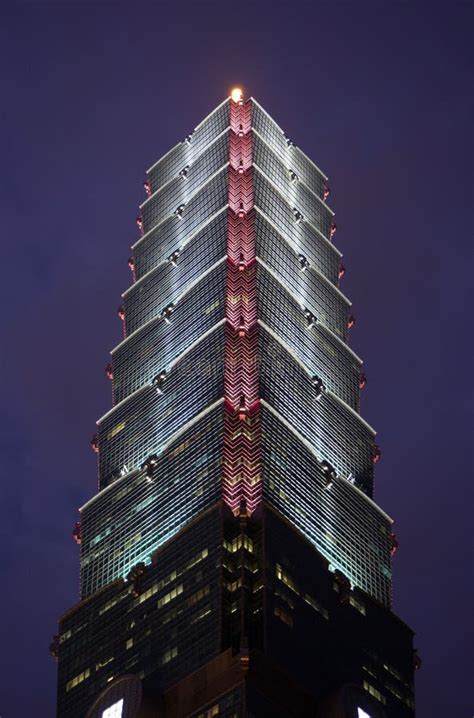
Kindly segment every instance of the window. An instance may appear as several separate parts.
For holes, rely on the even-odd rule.
[[[373,686],[366,681],[363,681],[363,688],[384,705],[386,705],[386,700],[383,694],[379,691]]]
[[[124,701],[123,698],[104,710],[102,714],[102,718],[122,718],[123,706]]]
[[[163,655],[161,659],[161,664],[163,665],[169,662],[178,655],[178,648],[175,646],[166,651]]]
[[[362,602],[358,601],[355,597],[351,595],[349,601],[351,606],[352,606],[358,610],[361,614],[365,616],[366,615],[366,611],[365,606]]]
[[[66,692],[67,692],[85,680],[90,676],[90,669],[88,668],[82,672],[77,676],[67,682],[66,687]]]
[[[175,598],[183,592],[183,585],[181,584],[175,588],[167,594],[164,595],[157,603],[157,607],[159,608],[164,605],[165,605]]]
[[[327,620],[329,619],[329,615],[327,610],[316,601],[313,597],[308,594],[304,594],[304,598],[305,602],[309,604],[312,608],[318,612]]]
[[[280,564],[276,564],[276,574],[278,579],[280,580],[293,591],[298,594],[299,594],[298,588],[293,580],[290,576]]]

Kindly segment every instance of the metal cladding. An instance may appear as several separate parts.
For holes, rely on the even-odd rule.
[[[125,337],[112,352],[106,375],[112,380],[113,407],[99,421],[92,448],[98,453],[99,491],[81,510],[81,585],[84,598],[127,574],[216,501],[223,501],[235,516],[251,516],[263,501],[274,507],[320,551],[333,569],[343,571],[351,581],[389,607],[391,598],[391,519],[372,501],[374,462],[381,455],[374,442],[375,431],[358,415],[362,362],[347,344],[348,327],[354,322],[350,302],[339,289],[341,254],[331,241],[335,229],[334,214],[327,205],[327,177],[294,145],[255,100],[228,99],[147,172],[146,197],[137,220],[138,235],[129,264],[133,271],[133,285],[124,292],[119,311]]]

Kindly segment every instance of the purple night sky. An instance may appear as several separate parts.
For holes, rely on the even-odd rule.
[[[239,83],[265,107],[293,140],[329,175],[332,192],[329,202],[337,215],[337,239],[347,270],[341,289],[352,299],[357,322],[351,334],[353,349],[364,358],[368,382],[362,401],[362,415],[376,428],[383,456],[376,473],[376,500],[393,517],[401,548],[395,560],[394,609],[414,630],[423,665],[416,677],[418,718],[459,718],[473,714],[468,654],[471,617],[471,452],[468,436],[473,381],[467,365],[473,309],[467,293],[473,270],[469,267],[471,158],[468,137],[468,91],[471,75],[471,6],[462,2],[267,1],[162,3],[48,2],[5,2],[0,31],[2,86],[1,137],[2,299],[1,576],[0,718],[51,718],[55,712],[56,666],[47,651],[59,615],[79,600],[79,552],[71,537],[78,507],[96,491],[96,459],[88,446],[97,419],[111,406],[110,385],[104,374],[109,351],[121,338],[121,323],[116,314],[121,292],[130,284],[129,247],[138,236],[135,223],[145,169],[188,133]]]

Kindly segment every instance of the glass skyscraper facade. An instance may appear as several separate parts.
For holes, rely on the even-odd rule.
[[[391,518],[373,501],[373,467],[379,456],[373,428],[359,415],[359,394],[365,383],[361,360],[347,345],[348,332],[354,321],[350,302],[338,286],[345,270],[333,241],[337,226],[328,203],[327,177],[285,134],[257,102],[235,93],[147,171],[146,197],[137,220],[139,235],[129,262],[134,279],[119,308],[124,334],[106,369],[112,384],[113,406],[98,422],[92,445],[98,456],[99,492],[82,507],[75,534],[81,553],[81,601],[60,619],[60,630],[51,650],[59,659],[58,718],[131,718],[193,716],[328,716],[408,718],[414,715],[412,632],[391,612],[391,557],[396,547]]]

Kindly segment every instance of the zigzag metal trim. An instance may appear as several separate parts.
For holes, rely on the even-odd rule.
[[[239,218],[232,209],[228,209],[228,229],[227,250],[228,256],[232,263],[237,266],[243,255],[243,258],[247,264],[255,261],[255,210],[251,209],[244,218]]]
[[[261,427],[258,370],[259,344],[259,329],[257,321],[255,218],[253,184],[251,121],[251,101],[241,104],[230,101],[229,171],[227,245],[226,334],[224,382],[224,440],[222,485],[223,499],[236,515],[243,513],[251,514],[261,501],[262,491],[260,471]]]

